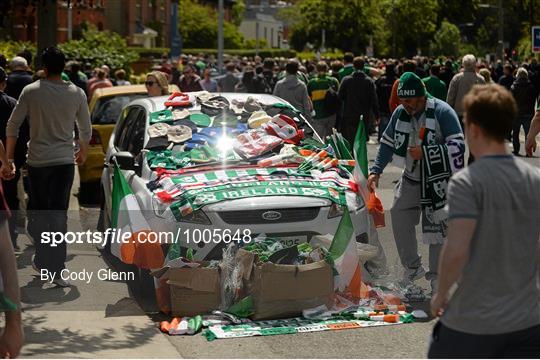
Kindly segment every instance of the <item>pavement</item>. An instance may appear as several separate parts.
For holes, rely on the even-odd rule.
[[[201,335],[189,336],[170,336],[159,333],[156,320],[163,318],[158,315],[144,312],[124,281],[93,280],[88,283],[82,280],[73,281],[71,288],[59,288],[43,282],[32,268],[30,263],[33,247],[27,235],[20,235],[19,242],[23,251],[18,257],[19,279],[22,296],[26,341],[21,358],[307,358],[425,358],[427,351],[430,333],[435,320],[395,326],[275,336],[220,340],[209,342]],[[68,245],[67,267],[73,272],[87,271],[96,273],[100,269],[109,269],[109,264],[92,245],[78,245]],[[78,188],[78,181],[76,177],[72,192],[69,215],[69,229],[73,231],[95,229],[99,209],[80,207],[75,194]],[[379,230],[379,237],[384,248],[393,278],[399,278],[403,271],[399,262],[392,234],[390,212],[386,213],[387,226]],[[390,208],[393,196],[393,188],[402,171],[389,165],[381,178],[378,193],[386,209]],[[377,145],[368,145],[368,158],[372,163],[376,153]],[[427,246],[419,242],[419,253],[427,260]],[[416,283],[430,292],[429,283],[422,278]],[[415,303],[415,307],[429,311],[429,302]],[[540,158],[522,158],[532,164],[540,167]]]

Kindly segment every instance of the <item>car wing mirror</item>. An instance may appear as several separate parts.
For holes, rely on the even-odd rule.
[[[120,169],[125,170],[132,170],[137,172],[139,167],[135,160],[135,157],[129,152],[125,151],[121,151],[119,152],[113,153],[111,156],[111,163],[114,164],[118,165]]]

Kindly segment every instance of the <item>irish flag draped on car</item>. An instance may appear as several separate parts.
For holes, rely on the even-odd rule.
[[[111,252],[123,262],[129,264],[133,264],[145,269],[157,268],[163,265],[164,258],[160,243],[153,241],[159,238],[156,236],[147,236],[152,233],[149,225],[142,212],[135,196],[132,190],[118,166],[115,166],[113,183],[112,200],[112,215],[111,224],[113,228],[119,229],[121,235],[118,241],[111,242]]]

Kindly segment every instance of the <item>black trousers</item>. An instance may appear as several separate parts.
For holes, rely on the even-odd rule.
[[[15,178],[10,180],[3,180],[2,183],[5,199],[8,206],[11,211],[11,216],[8,220],[9,231],[14,248],[17,244],[18,230],[17,226],[18,220],[19,200],[17,192],[17,184],[20,178],[20,171],[18,167],[17,168]]]
[[[509,333],[494,335],[478,335],[465,333],[453,330],[445,326],[439,321],[434,327],[430,343],[428,354],[428,358],[536,358],[540,357],[540,325],[535,326],[527,329]]]
[[[515,121],[513,125],[512,135],[513,151],[515,155],[519,154],[520,148],[520,138],[519,138],[521,127],[523,127],[525,133],[525,137],[527,136],[530,128],[531,121],[533,117],[531,114],[531,116],[527,115],[528,116],[518,116]]]
[[[74,177],[74,165],[62,165],[46,167],[28,167],[34,227],[38,236],[34,238],[36,250],[35,263],[38,268],[42,269],[46,269],[50,272],[58,273],[65,268],[66,252],[67,251],[65,242],[61,243],[56,246],[42,242],[41,232],[58,232],[64,234],[67,232],[67,210],[69,206],[70,193]]]

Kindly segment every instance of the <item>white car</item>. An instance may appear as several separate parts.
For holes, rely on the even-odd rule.
[[[150,168],[142,151],[149,139],[147,131],[150,121],[150,113],[163,110],[167,96],[133,100],[123,111],[111,136],[106,156],[102,180],[103,199],[102,203],[101,228],[110,227],[113,162],[118,163],[136,198],[148,222],[154,231],[176,233],[181,231],[180,244],[182,249],[193,248],[195,260],[221,259],[222,249],[228,244],[218,241],[225,230],[232,235],[238,230],[242,233],[247,229],[252,237],[262,234],[278,239],[287,245],[310,241],[313,236],[335,233],[342,215],[341,208],[325,198],[286,195],[244,198],[209,204],[178,221],[163,213],[164,208],[148,188],[147,183],[156,178],[156,173]],[[358,242],[367,242],[366,209],[362,200],[356,196],[358,207],[351,214]],[[236,99],[244,102],[249,95],[264,104],[288,103],[272,95],[233,93],[220,93],[229,100]],[[300,128],[304,129],[305,134],[320,139],[306,120],[300,114],[295,120]],[[194,243],[199,235],[212,233],[210,241]],[[199,105],[189,110],[200,109]]]

